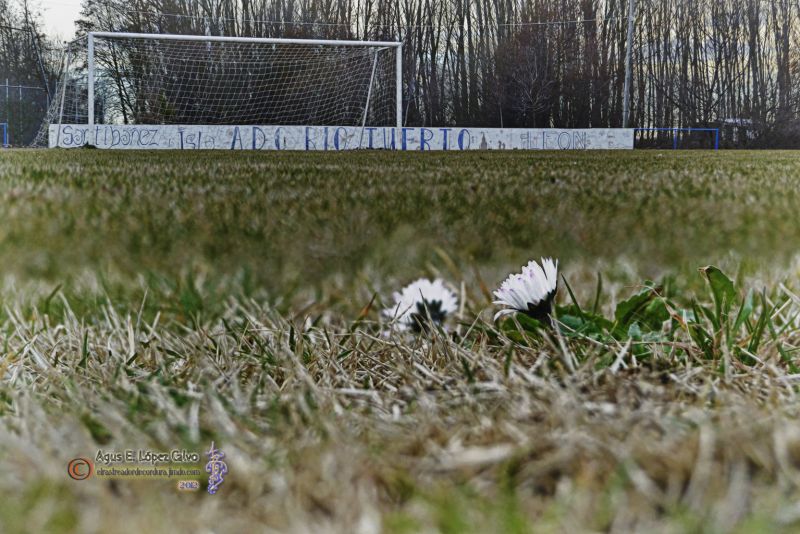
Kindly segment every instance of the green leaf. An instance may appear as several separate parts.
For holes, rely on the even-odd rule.
[[[615,319],[618,326],[626,329],[635,319],[637,312],[642,311],[654,296],[650,288],[647,288],[618,303],[615,312]]]
[[[86,368],[89,353],[88,348],[88,330],[85,329],[82,344],[82,348],[81,352],[82,356],[80,361],[78,365],[81,368]]]
[[[707,359],[712,359],[714,356],[714,345],[712,336],[702,327],[699,321],[701,317],[700,307],[694,299],[692,302],[692,313],[694,320],[688,323],[689,334],[694,342],[700,347]]]
[[[660,329],[664,322],[670,319],[670,314],[665,301],[664,297],[656,297],[647,305],[641,318],[652,330]]]
[[[597,314],[598,309],[602,290],[602,275],[598,270],[597,277],[597,283],[595,296],[594,303],[592,309],[592,314]]]
[[[522,313],[517,313],[515,316],[516,320],[525,331],[531,333],[536,333],[540,330],[544,328],[544,326],[541,322]],[[503,325],[510,325],[514,331],[516,329],[513,321],[505,321]]]
[[[615,311],[616,326],[615,332],[620,335],[627,335],[627,330],[634,322],[638,322],[640,327],[650,330],[660,330],[662,323],[671,318],[664,298],[659,295],[657,289],[648,281],[644,289],[618,304]]]
[[[557,308],[557,315],[558,321],[566,326],[570,329],[582,334],[603,334],[606,332],[611,332],[614,325],[613,322],[600,315],[586,312],[579,314],[576,306],[571,305]]]
[[[508,377],[510,370],[512,361],[514,354],[514,350],[512,346],[506,348],[506,353],[504,359],[504,364],[503,368],[505,377]]]
[[[44,302],[44,314],[48,314],[51,301],[61,289],[63,284],[59,283],[51,292],[46,298]]]
[[[703,352],[707,359],[712,359],[714,356],[713,341],[709,333],[697,323],[692,323],[689,327],[689,332],[692,339],[700,348]]]
[[[500,323],[500,329],[506,337],[519,344],[526,345],[528,340],[532,338],[539,338],[544,327],[539,321],[521,313],[517,313],[512,317]]]
[[[762,312],[757,321],[748,346],[748,351],[753,354],[757,354],[758,349],[762,340],[763,334],[769,322],[770,308],[766,299],[766,295],[762,292],[761,296],[762,306]]]
[[[567,289],[574,306],[576,310],[578,315],[586,321],[585,315],[578,302],[569,284],[566,279],[562,273],[561,277]]]
[[[638,322],[633,322],[629,327],[627,332],[627,336],[632,339],[638,341],[642,339],[642,331]]]
[[[711,289],[715,305],[717,319],[721,325],[723,321],[723,316],[727,316],[734,300],[736,296],[736,290],[733,281],[718,268],[714,266],[707,266],[700,269],[707,280]]]
[[[753,292],[751,288],[743,300],[736,317],[733,332],[738,332],[742,325],[748,320],[752,313],[754,308],[753,299]]]
[[[702,314],[697,317],[704,317],[710,322],[714,329],[714,331],[718,331],[721,325],[719,317],[715,313],[715,312],[708,307],[704,306],[698,304],[697,307]]]
[[[474,383],[475,379],[474,374],[466,358],[462,356],[460,358],[463,370],[468,383]]]

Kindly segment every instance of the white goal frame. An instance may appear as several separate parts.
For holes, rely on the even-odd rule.
[[[266,44],[288,44],[301,45],[370,47],[393,48],[395,52],[396,127],[402,129],[402,42],[388,41],[323,40],[315,39],[257,38],[195,35],[159,34],[112,32],[88,32],[87,37],[87,47],[88,59],[87,70],[88,78],[87,82],[88,96],[88,123],[90,127],[95,125],[94,109],[95,99],[94,89],[95,81],[95,71],[94,42],[95,38],[116,38],[181,41],[221,42],[255,43]]]

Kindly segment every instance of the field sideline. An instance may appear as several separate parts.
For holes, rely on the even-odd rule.
[[[800,528],[800,425],[797,421],[800,367],[800,152],[632,151],[628,152],[324,153],[139,152],[4,150],[0,152],[0,470],[0,532],[206,531],[459,532],[631,532],[759,532]],[[105,449],[206,450],[212,441],[225,451],[229,472],[218,494],[177,492],[172,481],[69,479],[67,461]],[[541,255],[559,258],[558,330],[541,329],[523,320],[495,323],[491,293],[508,274]],[[418,277],[441,277],[455,288],[462,306],[456,319],[443,329],[416,336],[389,331],[379,311],[391,303],[391,294]]]

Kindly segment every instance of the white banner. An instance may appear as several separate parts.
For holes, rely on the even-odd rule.
[[[298,126],[260,126],[98,125],[90,127],[86,125],[62,124],[49,126],[49,147],[73,148],[90,145],[106,149],[183,149],[268,150],[311,150],[334,151],[358,149],[384,149],[410,151],[449,150],[552,150],[633,149],[633,130],[616,128],[570,129],[529,129],[525,128],[503,129],[494,128],[374,127]]]

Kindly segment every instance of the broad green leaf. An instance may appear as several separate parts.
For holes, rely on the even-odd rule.
[[[700,269],[707,280],[711,289],[716,311],[716,316],[720,324],[723,322],[723,315],[727,316],[729,311],[736,296],[736,290],[733,281],[718,268],[714,266],[707,266]]]
[[[571,329],[584,334],[602,334],[606,332],[611,332],[614,326],[613,322],[600,315],[584,311],[580,315],[575,305],[571,305],[557,308],[557,317],[559,321]]]
[[[652,289],[647,288],[618,303],[615,312],[615,317],[618,327],[627,328],[633,321],[637,313],[645,308],[654,296]]]
[[[633,322],[638,322],[640,327],[649,330],[659,330],[664,321],[668,320],[670,315],[663,297],[659,296],[657,290],[651,286],[652,282],[646,282],[648,287],[619,303],[615,311],[617,333],[626,333]]]

